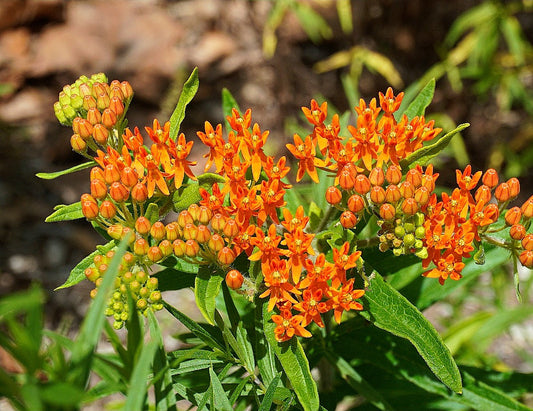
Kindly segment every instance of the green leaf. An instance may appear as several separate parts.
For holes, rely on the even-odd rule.
[[[80,171],[93,166],[96,165],[96,161],[89,161],[75,166],[68,169],[56,172],[48,173],[40,172],[42,173],[38,173],[35,175],[39,178],[48,180],[57,178],[58,177]]]
[[[254,345],[254,351],[260,376],[265,385],[269,385],[277,374],[275,355],[272,348],[268,343],[264,337],[263,320],[263,305],[260,299],[256,297],[255,302],[255,311],[254,316],[255,320]]]
[[[199,338],[205,343],[212,348],[216,348],[225,353],[225,349],[222,342],[220,342],[218,338],[197,322],[193,320],[172,306],[167,303],[163,301],[164,307],[179,321]]]
[[[198,68],[196,67],[191,74],[187,81],[184,83],[183,88],[176,107],[170,119],[170,138],[176,140],[179,132],[180,126],[185,116],[185,110],[188,103],[192,100],[195,95],[197,91],[199,86],[198,73]]]
[[[151,224],[153,224],[159,220],[159,207],[156,203],[150,202],[147,208],[144,216],[149,220]]]
[[[462,389],[461,378],[458,368],[449,350],[444,344],[439,334],[421,312],[396,290],[385,282],[379,274],[374,273],[368,290],[362,298],[365,310],[360,314],[379,327],[395,335],[408,339],[414,346],[435,375],[445,384],[455,392],[461,393]]]
[[[381,410],[393,411],[394,409],[387,401],[382,394],[378,391],[365,380],[346,360],[330,351],[327,351],[326,355],[328,359],[337,369],[344,380],[353,388],[377,408]]]
[[[153,371],[156,376],[161,373],[161,377],[153,380],[156,405],[156,409],[162,411],[173,410],[177,410],[176,405],[176,399],[172,389],[172,378],[168,361],[163,343],[163,340],[159,324],[152,310],[148,310],[148,319],[150,327],[150,336],[157,345],[153,361]]]
[[[158,279],[158,290],[163,291],[179,290],[185,288],[190,288],[194,287],[196,274],[182,271],[172,268],[166,268],[152,275]]]
[[[278,343],[275,337],[274,331],[276,324],[271,320],[272,312],[268,312],[268,304],[266,301],[263,305],[263,326],[266,339],[280,362],[301,404],[305,411],[313,411],[319,409],[319,398],[316,384],[311,374],[308,360],[298,339],[295,337],[286,342]]]
[[[42,289],[36,286],[33,286],[28,290],[17,292],[6,296],[0,299],[0,319],[6,317],[10,317],[19,313],[28,311],[40,306],[40,305],[44,303],[45,297]]]
[[[419,117],[424,115],[425,110],[432,101],[435,89],[435,80],[433,77],[424,87],[403,113],[399,111],[394,115],[398,121],[404,114],[409,118],[407,119],[412,119],[417,116]]]
[[[72,368],[78,368],[78,384],[85,386],[91,368],[92,354],[100,338],[106,319],[104,313],[118,273],[121,260],[128,246],[129,236],[126,236],[120,243],[113,258],[112,258],[104,275],[103,280],[82,324],[71,355]]]
[[[84,218],[83,212],[82,211],[81,202],[77,202],[69,205],[59,205],[53,208],[55,211],[45,219],[45,222],[52,222],[67,221],[79,219]]]
[[[271,408],[275,393],[281,377],[281,373],[278,373],[274,379],[269,384],[262,401],[258,410],[259,411],[267,411],[271,410]]]
[[[198,203],[202,198],[199,189],[202,188],[206,190],[211,190],[213,183],[221,183],[225,182],[224,177],[213,173],[205,173],[197,177],[198,181],[190,183],[181,187],[173,193],[173,202],[174,210],[178,212],[188,208],[192,204]]]
[[[151,340],[143,346],[137,362],[134,367],[130,381],[125,404],[123,409],[126,411],[143,410],[148,389],[148,385],[147,383],[155,353],[158,347],[158,343],[154,340]]]
[[[456,134],[469,127],[469,123],[463,123],[456,128],[445,135],[433,144],[425,146],[416,151],[403,160],[400,161],[400,164],[403,169],[407,169],[411,166],[416,164],[423,165],[427,164],[429,160],[437,155],[446,147],[453,137]]]
[[[101,246],[97,246],[97,250],[92,253],[86,257],[75,266],[72,270],[68,278],[65,283],[55,289],[56,291],[60,289],[67,288],[79,283],[85,279],[85,270],[93,264],[94,259],[95,255],[104,254],[117,247],[115,241],[111,241]]]
[[[214,268],[214,266],[204,266],[206,265],[200,267],[195,280],[195,296],[197,305],[204,318],[211,324],[215,324],[215,320],[216,298],[220,291],[222,281],[224,280],[219,271]]]
[[[231,126],[225,117],[232,115],[232,108],[235,108],[240,114],[241,110],[236,100],[231,93],[227,88],[223,88],[222,93],[222,110],[225,120],[226,130],[231,130]]]
[[[214,403],[212,405],[212,409],[215,409],[223,411],[234,411],[228,397],[226,394],[220,381],[213,369],[214,368],[210,368],[209,372],[213,394]]]

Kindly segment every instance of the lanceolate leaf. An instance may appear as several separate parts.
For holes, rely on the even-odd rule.
[[[272,312],[268,311],[266,301],[263,305],[263,326],[266,339],[279,360],[301,404],[305,411],[319,410],[319,398],[316,384],[311,374],[308,360],[298,339],[295,337],[289,341],[279,344],[275,338],[274,330],[277,325],[271,320]]]
[[[231,93],[227,88],[223,88],[222,93],[222,109],[225,120],[226,130],[230,130],[231,128],[228,121],[226,119],[227,116],[231,116],[232,112],[232,108],[235,108],[239,113],[241,112],[239,106],[237,102]]]
[[[206,320],[211,324],[215,324],[215,316],[216,302],[215,300],[220,291],[223,278],[212,266],[201,266],[195,281],[195,296],[197,305]]]
[[[59,205],[55,207],[55,211],[45,219],[45,222],[54,222],[75,220],[77,219],[84,218],[82,211],[81,202],[77,202],[69,205]]]
[[[192,100],[195,95],[197,91],[199,86],[198,74],[198,70],[196,67],[191,74],[189,78],[184,84],[183,89],[180,96],[176,107],[170,119],[170,136],[174,141],[178,135],[181,124],[185,116],[185,110],[188,103]]]
[[[427,83],[414,100],[413,100],[405,111],[405,112],[398,114],[397,120],[399,120],[404,113],[410,120],[417,116],[424,116],[425,110],[431,102],[433,98],[435,87],[435,79],[433,78]]]
[[[423,147],[411,154],[405,159],[400,161],[401,168],[406,170],[412,165],[416,164],[425,165],[431,159],[440,153],[449,143],[455,134],[460,132],[470,125],[466,123],[459,125],[459,126],[442,137],[434,143]]]
[[[460,393],[462,389],[461,377],[456,364],[448,349],[444,344],[440,336],[428,320],[404,297],[396,290],[385,282],[379,274],[375,273],[370,283],[370,287],[363,298],[363,304],[366,310],[360,313],[377,326],[393,334],[407,339],[412,343],[433,372],[441,381],[454,391]]]
[[[94,257],[99,254],[105,254],[116,247],[115,241],[111,241],[101,246],[97,246],[97,250],[90,254],[77,264],[71,272],[68,278],[64,284],[54,289],[57,290],[70,287],[80,282],[85,279],[85,270],[93,264]]]
[[[46,173],[42,172],[36,174],[37,177],[48,180],[57,178],[58,177],[80,171],[90,167],[96,165],[95,161],[89,161],[87,162],[86,162],[64,170],[50,173]]]

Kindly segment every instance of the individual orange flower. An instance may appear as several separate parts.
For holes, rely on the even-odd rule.
[[[476,172],[473,176],[471,173],[471,165],[467,165],[464,171],[456,170],[456,177],[458,186],[463,190],[470,191],[475,188],[482,175],[481,171]]]
[[[354,147],[353,151],[356,159],[358,160],[362,160],[364,165],[367,170],[371,170],[373,160],[378,158],[377,152],[379,147],[374,138],[374,133],[370,130],[365,127],[356,128],[350,125],[348,127],[349,131],[355,139],[357,143]]]
[[[460,273],[464,267],[466,265],[460,261],[458,261],[452,252],[447,252],[439,259],[437,263],[437,267],[422,274],[430,278],[438,278],[441,285],[443,284],[448,277],[454,280],[458,280],[463,277]]]
[[[279,187],[279,180],[274,180],[270,181],[261,181],[261,189],[262,209],[258,213],[258,225],[262,225],[266,220],[268,216],[277,224],[279,224],[279,219],[277,215],[277,210],[285,205],[284,197],[285,191]]]
[[[311,245],[314,235],[305,233],[300,227],[293,232],[285,233],[284,236],[284,240],[280,243],[288,246],[287,256],[292,267],[292,277],[294,283],[298,283],[300,277],[304,262],[308,255],[315,253]]]
[[[261,260],[263,264],[261,265],[268,265],[267,262],[274,258],[278,258],[281,254],[281,250],[278,248],[281,238],[276,232],[276,228],[275,224],[271,224],[267,232],[267,236],[259,227],[256,228],[255,237],[250,239],[251,244],[258,247],[259,251],[256,252],[249,257],[249,260],[254,261]]]
[[[322,125],[327,116],[327,102],[324,102],[319,106],[316,100],[312,99],[310,108],[304,107],[301,108],[308,121],[312,124],[316,126]]]
[[[283,208],[282,212],[284,219],[281,223],[287,231],[292,232],[300,228],[303,229],[305,228],[310,218],[304,215],[304,209],[302,205],[299,205],[294,215],[294,217],[288,208]]]
[[[226,116],[226,118],[229,123],[231,128],[239,133],[239,134],[244,135],[244,130],[249,128],[251,124],[251,116],[252,112],[250,108],[245,112],[243,116],[240,115],[238,111],[234,108],[232,108],[232,112],[231,116]]]
[[[156,185],[164,195],[169,195],[169,190],[166,182],[160,169],[158,164],[154,161],[152,156],[148,153],[144,147],[140,147],[136,158],[143,166],[147,170],[146,179],[146,183],[148,191],[148,197],[151,198],[154,193]]]
[[[199,188],[199,192],[202,199],[200,202],[200,205],[205,206],[214,214],[214,213],[218,212],[224,215],[227,214],[223,206],[224,201],[225,197],[225,193],[220,190],[218,183],[214,183],[212,186],[212,193],[201,187]]]
[[[330,289],[332,295],[331,304],[334,310],[334,317],[337,323],[341,322],[342,313],[345,311],[354,310],[362,310],[363,308],[362,304],[355,300],[361,298],[365,294],[365,290],[358,289],[354,290],[353,287],[354,283],[354,279],[352,278],[338,290]]]
[[[276,258],[268,261],[268,263],[263,266],[264,283],[269,288],[258,297],[263,298],[269,296],[268,311],[272,310],[276,303],[286,301],[296,304],[297,302],[291,294],[299,295],[300,291],[289,281],[290,275],[290,270],[287,264],[287,260],[281,260]]]
[[[227,180],[225,185],[222,191],[227,192],[231,191],[235,194],[238,188],[245,188],[248,184],[246,177],[246,172],[250,165],[249,161],[241,161],[240,157],[236,155],[232,159],[231,161],[224,161],[224,169],[226,176]]]
[[[281,310],[280,315],[272,315],[272,320],[277,326],[274,331],[276,340],[279,342],[283,342],[291,339],[295,335],[307,338],[313,336],[310,332],[301,326],[304,317],[300,315],[293,316],[290,310]]]
[[[286,157],[282,156],[275,164],[274,162],[274,158],[270,156],[267,156],[265,164],[263,165],[263,169],[267,176],[268,180],[279,180],[279,187],[282,189],[287,189],[292,187],[291,185],[283,182],[280,180],[283,178],[289,173],[290,167],[286,166]]]
[[[393,91],[391,87],[389,87],[384,95],[380,91],[379,96],[380,105],[386,115],[390,115],[398,110],[401,104],[404,94],[403,92],[399,93],[395,98]]]
[[[337,287],[340,283],[344,283],[346,280],[346,271],[357,266],[357,261],[361,255],[361,251],[356,251],[350,254],[349,255],[350,247],[349,242],[345,242],[340,249],[333,248],[333,257],[335,265],[336,273],[333,279],[332,283],[333,287]]]
[[[166,172],[174,177],[174,184],[176,189],[180,188],[185,174],[191,179],[196,180],[196,178],[190,167],[196,165],[196,162],[189,161],[187,158],[193,145],[193,141],[187,142],[183,133],[181,133],[178,138],[176,143],[172,142],[169,148],[169,151],[173,159],[172,166]]]
[[[168,150],[167,142],[169,138],[170,126],[170,122],[166,122],[162,129],[158,119],[153,119],[153,128],[145,127],[145,129],[153,143],[150,150],[155,162],[162,165],[166,171],[170,168],[170,156]]]
[[[204,123],[205,133],[198,130],[197,134],[203,144],[209,147],[210,152],[206,154],[202,157],[207,158],[207,161],[204,168],[204,172],[207,172],[214,162],[216,167],[216,171],[219,172],[222,170],[223,162],[223,158],[220,152],[220,147],[224,146],[224,140],[222,136],[222,125],[218,124],[214,130],[213,126],[207,121]]]
[[[294,305],[293,308],[301,312],[303,316],[302,326],[306,327],[309,323],[314,322],[320,327],[324,327],[324,324],[321,315],[322,314],[330,310],[329,302],[322,301],[324,295],[323,290],[319,288],[307,289],[303,291],[302,297],[302,301]]]
[[[262,206],[261,198],[258,196],[256,187],[249,189],[243,186],[241,187],[237,187],[236,192],[230,192],[231,214],[235,215],[235,218],[239,225],[243,226],[247,226],[251,218],[257,216]]]
[[[297,182],[301,181],[306,171],[313,181],[317,183],[319,182],[316,166],[323,166],[324,164],[322,160],[316,158],[316,152],[310,136],[306,136],[305,141],[297,134],[294,134],[294,144],[287,144],[286,146],[289,150],[299,162],[297,174]]]
[[[304,266],[307,273],[306,277],[298,284],[300,289],[311,287],[316,288],[321,288],[326,291],[329,287],[327,282],[329,281],[334,273],[335,265],[325,260],[325,254],[319,254],[314,262],[309,258],[304,261]]]
[[[266,163],[266,155],[264,154],[263,147],[269,135],[269,131],[261,132],[259,125],[255,122],[251,134],[247,129],[244,132],[245,141],[251,151],[251,155],[246,156],[243,152],[243,156],[246,160],[251,161],[252,169],[252,173],[254,181],[258,181],[261,173],[262,165]]]

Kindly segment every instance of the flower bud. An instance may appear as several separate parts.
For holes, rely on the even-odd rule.
[[[382,186],[385,180],[385,175],[383,171],[380,167],[375,167],[370,171],[369,176],[369,180],[372,185],[376,186]]]
[[[350,211],[345,211],[341,214],[340,218],[340,222],[343,227],[347,229],[350,229],[356,226],[357,222],[357,216],[353,213]]]
[[[103,124],[99,123],[93,126],[93,137],[96,142],[101,145],[105,145],[109,136],[109,132]]]
[[[415,188],[413,184],[409,181],[404,181],[400,186],[399,188],[403,198],[410,198],[414,196]]]
[[[395,208],[392,204],[388,203],[383,203],[380,207],[379,213],[380,217],[387,221],[391,221],[395,218],[396,212]]]
[[[533,234],[527,234],[522,240],[522,246],[525,250],[532,251],[533,251]]]
[[[102,123],[106,128],[110,129],[115,125],[117,121],[117,116],[111,109],[107,108],[103,111],[102,116]]]
[[[89,200],[84,201],[82,200],[81,202],[83,215],[89,220],[95,219],[97,217],[99,213],[99,209],[97,203],[94,201],[87,201]]]
[[[230,265],[235,259],[235,255],[232,249],[228,247],[224,247],[217,253],[218,261],[223,265]]]
[[[107,195],[107,186],[104,181],[97,179],[93,179],[90,184],[91,190],[91,195],[95,198],[100,200],[104,199]]]
[[[364,200],[360,195],[355,194],[349,197],[347,205],[348,205],[348,209],[354,213],[358,213],[364,209],[365,205]]]
[[[99,93],[96,98],[96,107],[100,110],[102,111],[108,108],[110,104],[110,99],[108,94],[104,91],[100,93]]]
[[[194,203],[190,205],[189,206],[187,209],[192,218],[194,223],[197,223],[199,218],[200,211],[200,207],[198,204]]]
[[[183,228],[188,224],[194,224],[194,220],[190,214],[187,210],[184,210],[179,213],[177,221],[178,225],[182,228]]]
[[[121,174],[121,181],[126,187],[130,188],[134,186],[134,185],[138,183],[138,179],[137,174],[134,168],[126,166],[122,171]]]
[[[486,206],[483,210],[484,215],[491,220],[491,224],[497,221],[497,220],[499,216],[499,210],[497,205],[492,203]]]
[[[109,193],[111,197],[115,202],[119,203],[123,202],[127,200],[129,196],[129,191],[122,183],[118,182],[114,182],[110,185],[109,192]]]
[[[111,184],[114,182],[116,182],[120,181],[120,173],[118,167],[113,164],[107,164],[104,170],[104,175],[105,181],[107,184]]]
[[[211,235],[211,237],[208,242],[208,246],[211,251],[216,252],[220,251],[224,246],[225,244],[224,240],[219,234],[215,233]]]
[[[157,302],[161,300],[162,296],[161,297],[161,292],[157,290],[150,292],[149,298],[151,302]]]
[[[514,207],[508,210],[507,209],[505,216],[505,220],[508,225],[514,225],[519,223],[521,219],[522,215],[521,211],[519,207]]]
[[[148,234],[149,233],[151,228],[151,224],[147,217],[141,216],[136,220],[135,225],[135,229],[139,234],[144,235]]]
[[[99,211],[101,216],[106,219],[112,219],[115,217],[116,213],[116,206],[111,201],[107,200],[106,200],[101,203]]]
[[[240,231],[239,227],[237,223],[234,219],[230,218],[226,220],[226,223],[223,229],[223,233],[226,237],[230,239],[238,235]]]
[[[519,258],[521,264],[528,268],[533,268],[533,251],[527,250],[525,250],[520,253]]]
[[[371,201],[375,204],[380,204],[384,202],[385,200],[385,190],[380,186],[373,186],[370,192],[370,197]]]
[[[430,197],[430,193],[428,189],[423,186],[419,186],[416,190],[414,194],[414,198],[417,203],[421,206],[422,206],[426,205],[429,201]]]
[[[189,256],[190,257],[195,257],[197,256],[200,249],[199,245],[197,241],[192,239],[190,239],[185,242],[185,255]]]
[[[508,201],[511,197],[510,192],[510,188],[508,184],[504,182],[504,183],[499,184],[496,188],[494,194],[495,198],[500,202],[504,202]]]
[[[498,185],[499,179],[496,170],[491,168],[491,169],[486,170],[482,178],[482,183],[492,189]]]
[[[401,207],[403,212],[407,215],[414,215],[418,210],[418,206],[417,201],[413,198],[406,198],[403,202]]]
[[[100,110],[99,112],[97,108],[90,108],[87,112],[86,120],[90,122],[89,123],[94,126],[95,125],[101,122],[101,115]]]
[[[197,235],[196,239],[200,244],[204,244],[208,242],[211,236],[211,234],[209,228],[205,225],[200,224],[197,228]]]
[[[521,224],[515,224],[511,226],[509,233],[511,238],[515,240],[521,240],[525,237],[526,233],[526,231],[525,227]]]
[[[180,239],[177,239],[172,242],[174,254],[178,257],[182,257],[184,254],[185,256],[185,250],[186,246],[184,241]]]
[[[387,188],[385,192],[385,197],[386,201],[390,203],[394,203],[398,202],[401,198],[402,196],[398,186],[394,185],[395,184],[390,184]]]
[[[97,270],[93,267],[88,267],[84,272],[85,275],[88,280],[94,283],[100,276],[100,274],[98,270]]]
[[[133,90],[131,86],[127,81],[123,81],[122,83],[121,81],[121,89],[125,99],[128,99],[132,97],[133,95]]]
[[[157,246],[154,246],[150,247],[146,255],[147,255],[148,259],[153,262],[156,263],[160,261],[163,257],[163,253],[161,249]]]
[[[211,225],[212,229],[218,232],[220,232],[223,230],[226,223],[225,218],[222,214],[218,213],[217,213],[212,217],[211,221]]]
[[[419,170],[415,169],[412,169],[407,172],[406,177],[406,181],[410,182],[413,186],[415,188],[419,187],[422,183],[422,175]]]
[[[165,226],[166,235],[166,239],[170,241],[173,241],[177,239],[180,235],[180,230],[178,224],[175,222],[171,222]]]
[[[515,177],[511,177],[507,182],[509,189],[510,198],[512,199],[518,196],[518,195],[520,191],[520,185],[519,180]]]
[[[137,183],[132,189],[131,193],[131,197],[135,202],[140,203],[144,203],[148,197],[148,191],[146,185],[142,183]]]
[[[354,173],[347,169],[343,169],[340,174],[338,178],[339,178],[339,185],[345,190],[350,190],[354,187],[355,179]]]
[[[422,181],[421,185],[425,187],[430,191],[428,192],[433,192],[435,188],[435,180],[433,176],[429,175],[423,175],[422,177]]]
[[[332,205],[335,205],[339,203],[342,199],[342,194],[338,188],[334,186],[330,186],[326,191],[325,197],[327,202]]]
[[[362,174],[358,174],[355,180],[354,187],[355,191],[360,194],[365,194],[369,192],[371,187],[371,185],[370,180],[366,176]]]
[[[402,174],[401,169],[397,166],[393,164],[389,166],[385,175],[386,180],[391,184],[397,185],[401,180],[402,178]]]
[[[96,99],[91,95],[87,95],[83,96],[83,108],[87,111],[93,108],[96,108]]]
[[[530,218],[533,217],[533,195],[531,196],[530,196],[528,200],[525,201],[521,208],[522,215],[526,218]]]
[[[162,240],[159,244],[159,248],[161,251],[164,257],[166,257],[172,254],[173,250],[173,246],[171,242],[165,239],[166,240]]]
[[[213,216],[213,214],[211,210],[206,206],[201,205],[199,209],[198,218],[198,222],[205,225],[209,224]]]
[[[87,140],[92,136],[93,130],[93,126],[88,120],[81,118],[78,123],[79,131],[78,133],[82,139]]]
[[[122,238],[123,230],[123,226],[119,224],[115,224],[108,227],[107,232],[110,237],[116,240],[120,240]]]
[[[225,280],[228,287],[234,290],[240,289],[244,281],[244,279],[240,271],[234,269],[229,271],[226,275]]]
[[[164,224],[160,221],[158,221],[154,223],[150,229],[150,233],[153,238],[157,240],[161,240],[165,238],[166,234],[166,230]]]
[[[184,240],[188,240],[191,239],[196,240],[197,232],[197,227],[192,223],[187,223],[183,229],[183,236]]]
[[[124,112],[124,105],[119,97],[115,96],[110,99],[109,108],[111,110],[116,114],[117,118],[120,118]]]
[[[474,197],[477,203],[481,202],[486,203],[488,203],[492,197],[492,195],[491,190],[489,186],[483,184],[476,190],[475,197]]]
[[[87,144],[85,140],[80,137],[79,134],[73,134],[71,137],[70,142],[72,149],[77,152],[83,152],[87,149]]]

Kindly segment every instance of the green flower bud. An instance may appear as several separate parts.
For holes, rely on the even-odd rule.
[[[419,239],[421,239],[425,238],[426,229],[422,226],[420,226],[416,228],[415,233],[415,237]]]
[[[428,252],[426,247],[423,247],[423,248],[415,252],[415,255],[421,259],[426,259],[428,256]]]
[[[121,329],[123,327],[124,323],[123,321],[114,321],[113,326],[114,329],[117,330]]]
[[[402,225],[407,233],[412,233],[414,232],[416,227],[415,226],[413,223],[407,222]]]
[[[403,239],[404,245],[408,247],[410,247],[414,245],[415,241],[415,236],[412,234],[406,234]]]
[[[397,238],[402,238],[405,236],[406,232],[403,226],[398,226],[394,228],[394,233]]]

